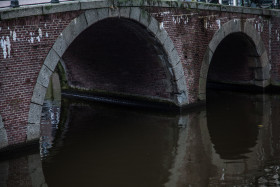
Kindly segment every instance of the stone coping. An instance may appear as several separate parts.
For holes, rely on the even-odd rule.
[[[0,20],[4,20],[31,16],[42,15],[62,12],[83,10],[109,7],[113,9],[117,7],[172,7],[174,8],[179,7],[188,9],[205,10],[240,13],[249,14],[254,14],[262,16],[269,16],[280,17],[280,10],[274,9],[251,8],[247,7],[231,6],[216,4],[207,3],[191,2],[181,2],[169,0],[165,1],[145,0],[117,0],[113,1],[93,0],[80,0],[78,1],[74,1],[57,3],[53,4],[49,3],[45,4],[31,5],[22,6],[17,8],[0,8]]]

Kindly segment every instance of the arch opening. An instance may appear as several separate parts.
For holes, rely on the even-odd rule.
[[[94,24],[88,28],[76,38],[66,51],[62,57],[63,62],[65,65],[68,79],[68,83],[71,88],[93,91],[99,93],[134,96],[141,96],[170,101],[174,99],[172,79],[166,66],[168,58],[164,51],[162,46],[145,27],[131,20],[122,18],[108,18]]]
[[[257,78],[255,75],[257,68],[255,66],[255,62],[260,61],[259,56],[257,53],[256,47],[252,40],[244,33],[239,32],[228,35],[224,38],[217,47],[214,53],[209,67],[207,79],[207,87],[229,88],[237,86],[246,85],[255,85],[255,81]]]

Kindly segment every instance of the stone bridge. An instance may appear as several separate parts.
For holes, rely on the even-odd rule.
[[[0,68],[0,147],[5,148],[38,140],[40,136],[40,123],[42,107],[51,75],[55,72],[59,72],[64,90],[79,91],[139,99],[147,99],[151,101],[168,103],[180,107],[189,106],[206,100],[206,81],[255,86],[263,89],[267,87],[278,86],[280,81],[280,15],[278,10],[258,9],[189,2],[181,3],[170,1],[155,2],[151,1],[95,1],[89,0],[55,4],[49,4],[0,9],[0,39],[1,43]]]

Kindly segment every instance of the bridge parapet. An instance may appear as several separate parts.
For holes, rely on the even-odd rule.
[[[16,18],[32,16],[49,14],[62,12],[83,10],[110,7],[110,8],[123,7],[156,7],[175,8],[179,8],[197,10],[204,10],[224,12],[234,13],[249,14],[253,14],[263,16],[269,16],[280,17],[280,10],[274,9],[251,8],[247,7],[230,6],[210,3],[190,2],[164,1],[151,1],[147,0],[143,1],[121,1],[103,1],[89,0],[87,1],[80,1],[62,2],[58,4],[50,4],[52,3],[44,4],[32,5],[24,6],[17,8],[4,8],[0,9],[0,20],[12,19]]]

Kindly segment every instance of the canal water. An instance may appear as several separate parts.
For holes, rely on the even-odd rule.
[[[23,155],[0,161],[0,186],[42,186],[57,187],[70,186],[126,187],[148,187],[165,186],[169,187],[184,186],[190,187],[219,186],[280,186],[280,95],[262,95],[216,91],[209,91],[207,95],[207,103],[205,107],[180,114],[170,112],[146,111],[100,104],[63,99],[61,105],[50,101],[45,102],[42,116],[40,150],[36,153]]]

